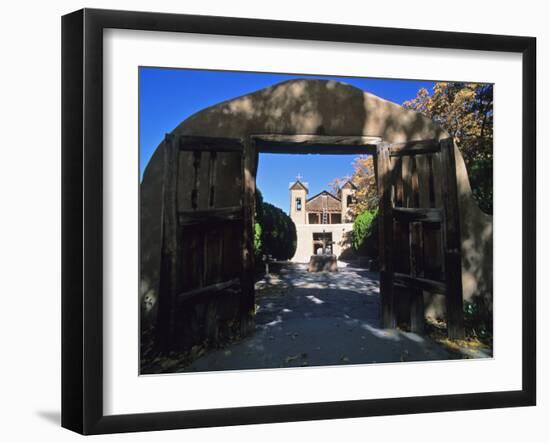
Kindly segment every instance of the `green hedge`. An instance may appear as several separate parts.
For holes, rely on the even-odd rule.
[[[290,217],[282,210],[268,203],[264,202],[261,193],[257,190],[256,197],[256,220],[254,236],[254,245],[257,258],[261,258],[262,255],[270,255],[274,258],[280,260],[288,260],[293,256],[296,250],[297,240],[296,227]]]
[[[355,251],[360,255],[364,255],[373,258],[377,258],[379,254],[378,221],[378,210],[366,210],[359,214],[354,221],[352,235],[352,244]]]

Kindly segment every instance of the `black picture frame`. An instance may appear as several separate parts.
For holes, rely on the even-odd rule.
[[[536,75],[536,38],[524,37],[296,22],[156,13],[83,9],[64,16],[62,24],[62,426],[83,434],[95,434],[326,419],[525,406],[536,405]],[[521,54],[523,70],[522,87],[522,223],[522,389],[515,391],[377,399],[165,412],[105,416],[103,410],[102,275],[103,259],[102,196],[103,78],[103,30],[107,28],[309,40],[505,52]]]

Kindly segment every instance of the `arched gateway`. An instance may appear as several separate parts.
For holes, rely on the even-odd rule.
[[[381,292],[382,324],[386,327],[395,327],[400,297],[409,300],[410,323],[413,330],[421,330],[425,312],[447,316],[449,337],[463,336],[463,301],[482,296],[491,306],[492,296],[492,218],[481,212],[473,199],[462,156],[442,128],[424,116],[349,85],[334,81],[304,79],[285,82],[202,110],[184,121],[159,145],[144,172],[141,188],[141,276],[140,287],[142,328],[156,325],[157,342],[165,349],[188,350],[200,343],[216,344],[236,335],[245,335],[254,326],[253,229],[255,178],[259,152],[332,153],[373,153],[375,159],[380,205]]]

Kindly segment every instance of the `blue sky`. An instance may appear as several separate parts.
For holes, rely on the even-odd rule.
[[[399,104],[414,97],[419,89],[423,87],[431,92],[434,82],[426,81],[295,75],[157,68],[141,67],[139,73],[139,110],[140,178],[152,154],[167,133],[171,132],[180,122],[204,108],[229,99],[244,95],[280,82],[297,78],[333,79],[345,82]],[[333,178],[351,175],[354,156],[288,155],[261,154],[257,180],[258,187],[262,192],[264,199],[287,212],[289,208],[288,185],[299,173],[304,177],[304,181],[309,182],[310,196],[328,188],[327,185]]]

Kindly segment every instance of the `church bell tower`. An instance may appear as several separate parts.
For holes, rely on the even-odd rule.
[[[290,195],[290,216],[293,221],[296,225],[303,224],[307,224],[306,209],[306,201],[308,192],[307,183],[302,182],[300,176],[298,176],[295,182],[291,183],[289,187]]]

